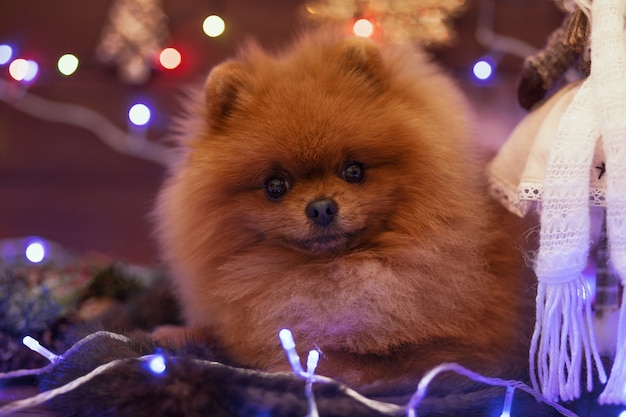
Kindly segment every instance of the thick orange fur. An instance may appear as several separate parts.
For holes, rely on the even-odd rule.
[[[184,145],[189,150],[161,191],[156,212],[161,247],[175,277],[174,284],[188,327],[203,329],[229,355],[246,365],[272,371],[289,369],[277,337],[280,328],[291,328],[302,354],[317,346],[323,353],[319,372],[356,385],[417,375],[443,361],[456,361],[473,368],[502,374],[525,366],[533,296],[524,284],[522,254],[513,238],[521,233],[488,198],[465,101],[449,78],[413,48],[379,47],[367,40],[306,36],[283,55],[269,55],[256,46],[248,46],[237,59],[216,67],[208,78],[204,103],[197,109],[199,121]],[[339,208],[332,225],[320,228],[304,215],[310,200],[332,198]],[[265,193],[265,179],[277,174],[289,180],[290,188],[281,200],[272,200]],[[365,166],[365,181],[355,184],[346,182],[341,175],[343,165],[356,160]]]

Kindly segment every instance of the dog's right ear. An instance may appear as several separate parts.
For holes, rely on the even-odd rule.
[[[334,52],[336,60],[341,63],[344,70],[346,70],[363,78],[374,86],[384,88],[388,77],[386,71],[380,51],[374,42],[368,39],[357,37],[345,39],[336,46]]]
[[[211,71],[207,80],[205,90],[208,121],[211,128],[218,131],[224,128],[230,116],[240,100],[247,84],[248,74],[242,63],[237,61],[228,61],[217,66]]]

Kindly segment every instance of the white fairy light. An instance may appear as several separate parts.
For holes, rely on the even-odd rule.
[[[55,362],[59,356],[55,354],[41,345],[37,340],[30,336],[25,336],[23,339],[23,344],[32,350],[38,353],[47,359],[51,362]]]

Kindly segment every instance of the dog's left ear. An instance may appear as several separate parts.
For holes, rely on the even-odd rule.
[[[356,37],[346,39],[337,45],[334,52],[336,57],[344,69],[364,77],[367,81],[376,86],[383,87],[386,83],[385,66],[379,49],[373,41],[365,38]]]
[[[221,64],[214,68],[209,75],[205,88],[205,96],[208,113],[209,124],[213,129],[218,130],[223,129],[226,125],[231,114],[235,109],[245,93],[247,89],[249,80],[249,75],[243,64],[239,61],[231,60]]]

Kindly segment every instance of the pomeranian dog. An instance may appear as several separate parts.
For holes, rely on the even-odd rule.
[[[291,369],[276,335],[284,328],[292,330],[301,355],[313,348],[323,352],[317,372],[355,386],[416,376],[443,362],[453,361],[493,375],[510,374],[527,368],[527,350],[533,315],[531,286],[524,281],[523,255],[515,238],[522,235],[513,218],[490,201],[467,104],[453,81],[414,47],[382,46],[362,38],[306,35],[283,54],[270,54],[251,44],[236,58],[214,68],[208,78],[201,103],[194,110],[196,120],[183,143],[187,151],[160,192],[156,210],[160,246],[174,277],[173,282],[189,333],[218,346],[223,354],[243,365],[269,371]]]

